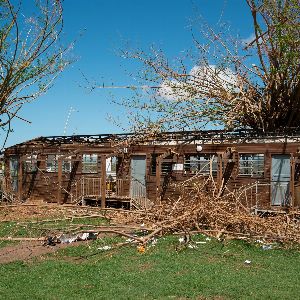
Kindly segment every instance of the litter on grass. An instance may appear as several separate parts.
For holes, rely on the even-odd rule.
[[[273,245],[269,244],[270,245],[262,245],[262,249],[265,250],[269,250],[273,249]]]
[[[72,243],[76,241],[94,240],[97,239],[97,235],[94,233],[86,232],[82,232],[84,233],[74,234],[64,234],[60,235],[57,239],[58,242],[63,243]]]
[[[112,247],[108,245],[102,247],[100,247],[97,249],[103,251],[107,251],[111,249],[112,249]]]
[[[142,254],[145,253],[145,249],[146,250],[144,245],[138,245],[137,248],[138,252]]]

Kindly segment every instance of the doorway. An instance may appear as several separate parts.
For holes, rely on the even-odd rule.
[[[271,165],[271,205],[278,205],[285,206],[290,204],[290,184],[291,174],[290,155],[273,155]]]
[[[131,198],[142,198],[146,197],[146,155],[133,155],[131,158],[131,175],[130,194]]]

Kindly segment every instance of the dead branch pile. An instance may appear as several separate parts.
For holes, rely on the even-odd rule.
[[[150,211],[142,213],[144,214],[121,216],[117,213],[111,217],[114,219],[121,218],[123,222],[132,223],[137,222],[147,227],[162,233],[171,233],[182,232],[186,234],[193,232],[198,232],[221,239],[234,238],[249,240],[262,240],[270,242],[295,243],[300,243],[299,221],[297,212],[292,212],[284,214],[255,215],[247,208],[242,204],[241,199],[237,199],[234,194],[228,194],[222,197],[215,196],[203,191],[195,186],[192,190],[188,190],[182,187],[181,196],[168,201],[153,207]]]
[[[5,222],[14,219],[20,221],[30,220],[28,224],[17,223],[21,226],[30,224],[30,228],[35,229],[35,225],[42,230],[42,236],[59,236],[64,233],[73,234],[77,233],[115,234],[127,237],[140,244],[145,244],[157,235],[177,233],[188,235],[195,232],[202,233],[222,240],[229,239],[261,240],[265,242],[278,242],[287,244],[300,243],[300,235],[299,224],[300,214],[296,211],[285,213],[270,213],[263,215],[254,214],[249,207],[245,206],[240,192],[227,194],[221,197],[214,187],[209,190],[208,186],[216,187],[214,183],[207,179],[196,178],[194,182],[188,181],[181,184],[177,184],[176,189],[180,191],[180,196],[172,197],[168,200],[145,211],[133,211],[114,209],[102,209],[89,207],[69,206],[29,206],[21,205],[2,207],[0,215],[0,220]],[[80,223],[72,224],[67,223],[63,226],[53,227],[53,221],[60,221],[96,217],[105,218],[110,223],[106,225],[94,223],[89,225]],[[145,232],[144,237],[137,237],[133,233],[140,230]],[[47,221],[52,224],[48,228]]]

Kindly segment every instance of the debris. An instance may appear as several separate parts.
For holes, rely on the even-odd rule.
[[[156,246],[157,242],[157,239],[155,238],[153,238],[149,241],[151,241],[151,246]]]
[[[63,234],[58,237],[57,240],[62,243],[72,243],[76,241],[94,240],[97,239],[97,234],[93,232],[81,232],[83,233],[71,234]]]
[[[124,242],[129,243],[131,243],[135,240],[131,238],[128,239]]]
[[[181,237],[178,239],[179,243],[184,243],[185,241],[184,237]]]
[[[96,240],[97,238],[97,234],[92,232],[82,232],[84,233],[78,234],[77,239],[78,240],[84,241],[87,240]]]
[[[55,246],[56,244],[56,238],[51,236],[47,237],[47,238],[43,245],[46,246]]]
[[[146,253],[145,252],[145,247],[142,243],[142,245],[138,245],[137,248],[138,252],[142,254]]]
[[[105,245],[107,246],[100,247],[96,249],[103,251],[107,251],[112,249],[112,246],[111,246]]]
[[[138,214],[127,214],[114,212],[114,215],[110,215],[112,220],[121,221],[127,224],[145,224],[152,236],[160,234],[184,233],[178,240],[180,244],[189,244],[188,236],[192,233],[198,233],[206,235],[205,241],[210,241],[212,237],[216,238],[222,242],[227,239],[237,239],[249,241],[258,241],[259,244],[278,242],[287,244],[296,243],[300,243],[300,239],[299,224],[300,224],[299,213],[291,210],[289,213],[268,215],[267,219],[260,215],[251,215],[251,209],[244,205],[243,193],[241,188],[235,193],[229,193],[224,186],[224,193],[219,194],[217,191],[217,186],[212,176],[209,178],[191,178],[184,182],[173,184],[174,189],[178,191],[166,201],[162,202],[146,211],[142,211]],[[144,243],[148,243],[149,235],[142,239]],[[243,188],[247,192],[247,186]],[[190,187],[193,182],[193,188]],[[152,228],[158,228],[157,231]]]
[[[76,235],[78,234],[62,234],[62,235],[58,237],[58,241],[61,243],[72,243],[76,241],[78,236]]]
[[[38,238],[24,237],[0,237],[0,241],[45,241],[45,238],[43,237]]]
[[[260,240],[256,240],[256,243],[260,244],[264,244],[264,241]]]
[[[262,245],[262,249],[265,250],[269,250],[273,249],[273,245],[271,244],[267,244],[269,245]]]

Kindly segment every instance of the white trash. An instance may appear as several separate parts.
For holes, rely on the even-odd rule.
[[[112,247],[107,245],[106,246],[100,247],[99,246],[98,250],[106,251],[112,249]]]

